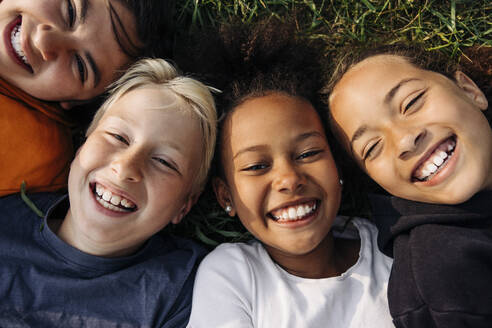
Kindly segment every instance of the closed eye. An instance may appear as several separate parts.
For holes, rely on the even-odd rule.
[[[110,133],[111,136],[120,142],[126,144],[124,145],[129,145],[129,143],[127,139],[120,135],[115,133]]]
[[[176,166],[172,164],[164,159],[159,157],[152,157],[152,159],[156,161],[160,164],[171,169],[172,170],[178,173],[180,173]]]
[[[71,0],[67,0],[67,9],[68,25],[71,29],[75,24],[76,12]]]
[[[373,143],[367,150],[363,155],[363,159],[364,161],[367,159],[373,158],[375,155],[376,149],[380,142],[381,141],[376,141],[378,142]]]
[[[424,90],[416,96],[406,105],[404,109],[403,114],[405,113],[415,105],[425,94],[427,90]]]
[[[241,170],[244,171],[257,171],[262,170],[268,168],[268,165],[266,164],[253,164],[255,165],[251,165]]]
[[[77,54],[76,53],[75,57],[77,68],[79,75],[80,80],[83,84],[86,81],[87,77],[87,70],[84,62],[82,58]]]

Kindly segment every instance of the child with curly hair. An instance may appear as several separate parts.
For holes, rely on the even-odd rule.
[[[378,251],[376,244],[377,229],[370,221],[358,218],[350,219],[336,216],[340,206],[342,183],[328,140],[328,133],[322,123],[322,108],[318,92],[322,85],[322,72],[317,60],[322,51],[319,45],[294,36],[292,26],[271,20],[252,26],[234,25],[223,27],[214,56],[216,83],[223,91],[218,100],[219,106],[223,111],[216,155],[217,172],[213,182],[218,202],[231,217],[237,217],[255,239],[246,243],[228,243],[220,245],[204,259],[197,274],[189,327],[379,327],[392,327],[386,295],[391,260]]]
[[[340,62],[328,86],[330,121],[340,142],[351,156],[372,179],[394,197],[373,196],[374,216],[380,232],[380,248],[394,259],[388,290],[388,297],[391,314],[397,327],[489,327],[492,319],[492,288],[489,281],[492,273],[492,130],[486,114],[490,115],[487,97],[472,79],[451,62],[449,58],[430,53],[417,46],[389,45],[358,52],[354,50]]]

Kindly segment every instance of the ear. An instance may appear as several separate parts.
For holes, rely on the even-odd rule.
[[[217,200],[222,208],[225,210],[228,205],[232,208],[228,213],[229,216],[233,217],[236,215],[235,210],[229,188],[223,179],[216,177],[214,177],[212,181],[213,188],[216,196]]]
[[[464,73],[458,70],[455,74],[455,79],[456,83],[465,93],[472,101],[474,104],[482,110],[486,110],[488,107],[488,103],[487,99],[484,94],[476,84],[475,84],[473,80]]]
[[[193,205],[194,205],[198,198],[198,196],[188,196],[185,202],[180,210],[178,215],[171,220],[171,223],[176,224],[180,223],[181,221],[188,213]]]

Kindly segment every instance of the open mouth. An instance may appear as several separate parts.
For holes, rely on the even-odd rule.
[[[10,52],[13,56],[16,62],[22,66],[31,73],[33,73],[33,70],[22,48],[21,41],[21,36],[22,18],[23,17],[19,16],[11,23],[10,28],[11,28],[7,36],[10,41]]]
[[[456,146],[456,136],[454,135],[445,140],[437,146],[417,168],[413,171],[412,178],[413,181],[419,181],[417,182],[427,181],[431,180],[435,175],[443,169],[452,157],[454,153]]]
[[[280,222],[289,222],[303,220],[315,214],[319,206],[318,201],[314,200],[294,205],[287,206],[270,212],[266,215],[275,221]]]
[[[137,210],[137,206],[133,202],[126,198],[120,195],[115,194],[108,190],[103,186],[95,182],[92,186],[92,191],[95,197],[99,204],[100,204],[107,209],[112,211],[119,212],[133,212]]]

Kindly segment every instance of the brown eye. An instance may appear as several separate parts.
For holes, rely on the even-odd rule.
[[[308,151],[300,155],[295,159],[300,160],[305,159],[316,155],[322,152],[321,150],[311,150],[313,151]]]

